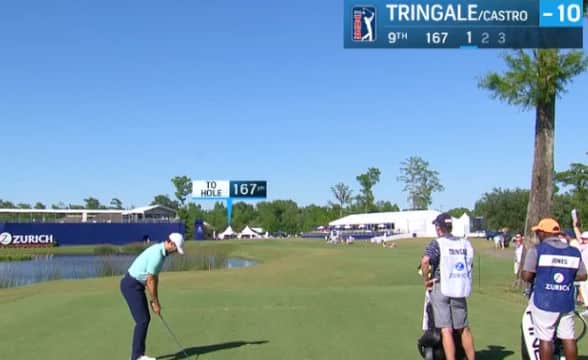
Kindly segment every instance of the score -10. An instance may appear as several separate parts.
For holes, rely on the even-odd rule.
[[[477,42],[478,38],[471,31],[467,31],[466,36],[467,44],[470,45],[474,44],[474,45],[478,44],[485,45],[490,45],[490,41],[496,41],[498,44],[503,45],[506,43],[507,38],[506,33],[502,32],[497,33],[495,40],[489,32],[482,32],[479,37],[480,42]]]

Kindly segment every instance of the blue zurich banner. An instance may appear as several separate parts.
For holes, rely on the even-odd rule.
[[[164,241],[171,232],[179,232],[184,234],[185,228],[184,223],[0,223],[0,246],[14,247],[68,245],[86,245],[105,244],[122,245],[134,242],[142,242],[148,239],[152,242]]]

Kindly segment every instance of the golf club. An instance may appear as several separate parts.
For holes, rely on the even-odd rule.
[[[167,329],[170,335],[175,341],[178,346],[186,357],[187,359],[189,356],[184,347],[182,346],[177,338],[161,314],[159,314],[159,317],[164,325]]]

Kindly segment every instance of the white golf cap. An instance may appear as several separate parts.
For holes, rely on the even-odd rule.
[[[178,253],[183,255],[184,253],[183,247],[184,239],[183,235],[179,233],[175,232],[174,233],[170,233],[169,238],[169,240],[173,242],[176,246]]]
[[[582,232],[580,236],[582,239],[588,239],[588,231],[584,231],[586,232]]]

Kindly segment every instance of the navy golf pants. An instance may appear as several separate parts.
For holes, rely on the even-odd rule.
[[[135,323],[132,346],[131,360],[135,360],[144,355],[145,353],[145,343],[150,319],[150,315],[146,296],[145,295],[145,286],[127,273],[120,282],[120,287],[122,294],[128,305]]]

